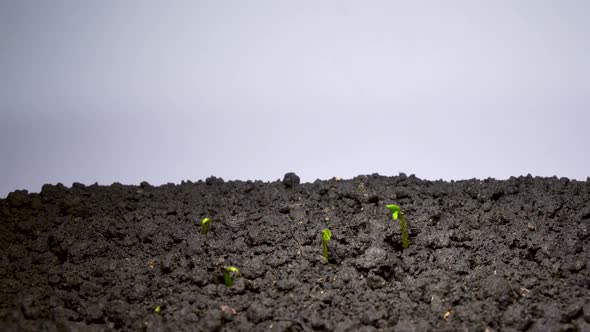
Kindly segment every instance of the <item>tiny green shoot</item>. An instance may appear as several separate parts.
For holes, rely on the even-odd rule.
[[[159,315],[160,313],[161,315],[161,305],[160,307],[159,305],[155,307],[154,312]]]
[[[231,287],[233,285],[234,281],[234,276],[240,277],[240,274],[239,270],[235,267],[233,266],[229,266],[225,268],[224,275],[224,282],[227,287]]]
[[[387,208],[392,212],[392,216],[395,221],[399,218],[401,227],[402,235],[402,245],[404,250],[408,248],[409,246],[408,234],[407,230],[407,226],[404,213],[401,210],[399,206],[392,204],[391,205],[387,205]]]
[[[205,235],[206,234],[207,234],[209,226],[211,221],[209,217],[205,218],[201,221],[201,234]]]
[[[322,232],[322,240],[323,256],[327,262],[329,260],[328,249],[328,242],[331,238],[332,235],[330,230],[327,228],[325,228]]]

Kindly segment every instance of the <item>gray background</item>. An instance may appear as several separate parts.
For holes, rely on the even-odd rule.
[[[504,178],[515,175],[563,176],[583,180],[589,175],[590,37],[590,1],[273,1],[57,1],[0,0],[0,198],[16,188],[38,192],[43,183],[138,183],[145,180],[153,184],[203,179],[212,174],[227,179],[274,180],[293,170],[305,181],[374,173],[393,175],[401,171],[427,179]]]

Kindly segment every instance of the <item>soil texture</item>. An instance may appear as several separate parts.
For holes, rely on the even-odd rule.
[[[229,181],[211,177],[204,181],[152,186],[145,182],[138,186],[115,185],[45,185],[39,194],[16,190],[0,201],[0,331],[442,331],[590,331],[590,181],[524,176],[501,180],[428,181],[405,175],[386,177],[375,174],[347,180],[334,179],[302,184],[294,173],[274,182]],[[403,251],[399,220],[393,220],[387,204],[399,204],[409,225],[409,248]],[[328,243],[329,261],[322,257],[322,229],[329,228],[333,236]],[[224,284],[224,269],[230,265],[239,269],[230,288]],[[200,221],[207,216],[211,221],[207,235],[202,235]]]

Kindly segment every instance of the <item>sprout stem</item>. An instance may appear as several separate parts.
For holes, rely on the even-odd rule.
[[[331,234],[332,235],[329,229],[325,228],[322,232],[322,242],[323,256],[327,262],[329,259],[328,246],[328,242],[331,238]]]
[[[404,250],[408,248],[409,246],[409,242],[408,235],[407,226],[404,213],[401,210],[399,206],[392,204],[386,206],[392,213],[392,217],[395,221],[395,219],[399,219],[400,221],[401,230],[402,234],[402,246]]]
[[[404,250],[408,248],[409,247],[409,243],[408,236],[407,227],[404,214],[400,212],[399,218],[400,222],[402,235],[402,246]]]
[[[201,226],[202,226],[201,230],[201,234],[204,235],[206,235],[208,231],[209,226],[211,221],[210,218],[204,218],[201,222]]]
[[[231,287],[233,285],[234,281],[234,275],[235,273],[238,277],[239,275],[239,271],[236,267],[232,266],[229,266],[225,268],[224,273],[224,282],[227,287]]]

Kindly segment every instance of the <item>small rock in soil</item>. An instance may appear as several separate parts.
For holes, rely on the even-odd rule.
[[[236,294],[242,294],[245,292],[246,288],[246,283],[244,279],[242,278],[237,278],[234,282],[232,286],[230,288],[231,293]]]
[[[214,176],[209,176],[211,177],[206,178],[205,183],[208,185],[222,185],[224,182],[223,178],[218,178]]]
[[[262,276],[266,273],[266,267],[263,262],[261,257],[256,257],[245,262],[244,267],[242,267],[241,272],[244,277],[250,279],[255,279]]]
[[[532,320],[531,314],[529,313],[524,305],[516,303],[511,305],[507,307],[502,317],[504,321],[505,326],[513,328],[517,330],[525,330],[527,326],[529,326]]]
[[[147,295],[148,289],[143,283],[138,282],[129,289],[128,288],[127,295],[127,299],[132,302],[141,301],[143,301]]]
[[[248,308],[246,312],[247,316],[250,321],[254,323],[258,323],[260,322],[268,319],[271,313],[271,310],[262,304],[257,302],[253,302]]]
[[[178,257],[174,254],[168,254],[162,259],[161,264],[161,269],[163,273],[169,273],[171,272],[177,267],[178,263]]]
[[[295,173],[291,172],[285,174],[283,179],[282,182],[287,188],[292,188],[299,185],[300,183],[300,178]]]
[[[496,300],[502,305],[508,304],[511,300],[513,293],[509,283],[505,278],[497,275],[493,275],[486,278],[483,282],[482,286],[486,295]]]
[[[37,319],[41,313],[41,309],[35,296],[33,295],[26,295],[21,299],[21,303],[22,311],[24,315],[27,319]]]
[[[334,330],[334,332],[350,332],[355,331],[355,326],[356,324],[350,320],[346,320],[336,323]]]
[[[361,315],[361,322],[364,324],[368,325],[372,325],[374,324],[383,317],[383,312],[379,311],[374,308],[367,308]]]
[[[289,278],[287,279],[283,279],[279,280],[276,284],[277,289],[281,291],[289,291],[293,289],[297,286],[297,281],[294,279]]]
[[[16,208],[19,208],[24,206],[30,204],[30,199],[27,190],[16,190],[16,191],[9,193],[6,199],[9,205]]]
[[[356,264],[358,268],[364,269],[368,270],[369,269],[373,269],[382,266],[386,262],[387,256],[387,252],[383,249],[379,247],[375,246],[370,246],[364,253],[361,257],[356,260]]]
[[[375,289],[377,289],[385,287],[386,283],[385,279],[378,275],[373,273],[371,271],[367,277],[367,284],[370,288]]]
[[[221,310],[217,309],[211,309],[207,311],[203,320],[203,326],[206,331],[219,331],[222,327],[223,322],[222,321],[222,315]]]
[[[101,322],[104,314],[103,313],[103,308],[98,304],[92,304],[87,307],[87,318],[89,322],[97,323]]]

